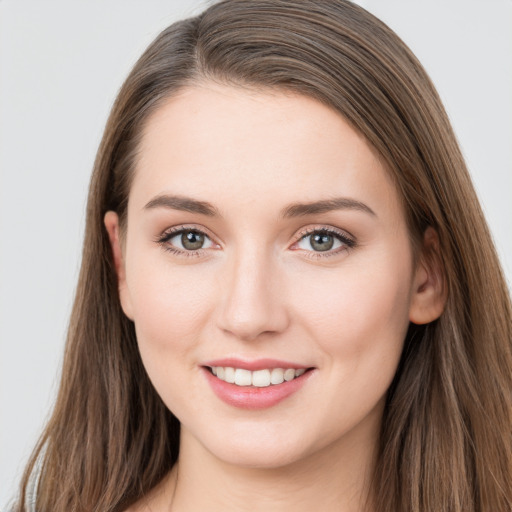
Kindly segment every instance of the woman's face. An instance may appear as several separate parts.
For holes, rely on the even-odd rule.
[[[376,440],[386,392],[397,369],[418,283],[404,215],[395,187],[374,150],[339,114],[312,99],[298,95],[256,92],[225,86],[206,84],[185,89],[165,104],[150,119],[144,131],[135,177],[129,198],[127,229],[119,271],[121,300],[125,313],[134,321],[142,359],[157,392],[182,424],[182,441],[195,443],[220,460],[247,466],[276,467],[328,450],[334,454],[339,447],[369,446]],[[115,215],[106,221],[111,235],[115,232]]]

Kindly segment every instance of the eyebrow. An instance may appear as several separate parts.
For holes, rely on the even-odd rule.
[[[220,216],[218,209],[208,202],[196,200],[188,197],[168,195],[159,195],[147,203],[144,208],[146,210],[158,208],[163,208],[172,209],[205,215],[211,217],[216,216]]]
[[[284,208],[281,212],[282,218],[291,218],[324,213],[335,210],[354,210],[364,212],[376,217],[375,212],[366,204],[356,200],[342,197],[343,198],[337,198],[306,203],[294,203]],[[205,215],[210,217],[221,216],[219,210],[209,202],[196,200],[188,197],[171,195],[159,195],[147,203],[143,209],[148,210],[158,208],[165,208],[183,211]]]
[[[368,206],[364,203],[350,198],[339,197],[341,198],[337,198],[307,203],[295,203],[288,206],[282,210],[281,215],[285,218],[291,218],[324,213],[335,210],[354,210],[364,212],[376,217],[376,213]]]

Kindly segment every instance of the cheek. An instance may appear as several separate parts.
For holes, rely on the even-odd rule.
[[[154,254],[141,254],[133,256],[127,268],[127,285],[133,307],[133,317],[140,351],[149,373],[151,368],[177,361],[197,347],[200,332],[214,303],[212,296],[213,284],[193,265],[173,269],[159,251]]]
[[[212,288],[204,285],[205,279],[193,266],[170,270],[166,264],[154,264],[134,266],[129,276],[129,285],[133,306],[136,335],[142,362],[150,379],[161,398],[170,410],[179,417],[185,417],[192,397],[198,394],[197,386],[199,379],[190,379],[190,373],[198,373],[196,353],[201,344],[201,333],[210,314],[211,306],[214,302],[211,295]]]
[[[393,255],[389,252],[387,257],[362,259],[353,264],[348,262],[333,272],[317,273],[309,279],[305,276],[301,281],[302,293],[296,290],[294,295],[302,297],[296,304],[299,309],[296,316],[304,319],[304,325],[334,364],[374,366],[379,362],[390,361],[391,365],[398,359],[409,323],[408,317],[410,297],[411,261],[402,254]]]
[[[348,431],[365,418],[377,424],[382,413],[383,400],[396,372],[409,322],[408,315],[410,277],[410,266],[402,256],[401,261],[385,260],[374,261],[372,265],[347,265],[340,267],[336,273],[325,273],[323,279],[316,274],[315,279],[302,278],[301,300],[297,302],[296,318],[302,318],[302,327],[315,342],[322,355],[320,361],[324,385],[314,400],[325,413],[316,420],[312,418],[313,428],[321,428],[325,435],[325,439],[338,436],[341,426]]]

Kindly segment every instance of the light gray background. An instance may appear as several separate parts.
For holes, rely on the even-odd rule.
[[[133,63],[159,31],[175,20],[198,12],[205,1],[195,0],[0,0],[0,505],[13,494],[23,466],[42,427],[55,394],[67,322],[79,266],[87,183],[106,117],[118,89]],[[409,45],[424,64],[439,89],[462,146],[492,230],[510,284],[512,272],[512,0],[362,0],[358,2],[390,25]]]

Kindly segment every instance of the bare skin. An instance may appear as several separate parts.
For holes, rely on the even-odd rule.
[[[134,321],[142,360],[159,395],[182,423],[179,462],[162,483],[129,511],[287,511],[358,512],[372,510],[367,501],[385,395],[396,370],[409,322],[426,323],[438,318],[445,304],[440,282],[421,256],[415,261],[398,193],[374,150],[340,115],[310,98],[277,92],[263,93],[207,83],[183,90],[155,113],[146,127],[129,200],[127,231],[121,240],[117,214],[108,211],[105,220],[115,256],[121,302],[126,315]],[[229,357],[250,363],[265,357],[309,369],[302,387],[276,404],[254,410],[228,403],[214,392],[209,361]],[[431,230],[424,236],[425,254],[437,241]]]

